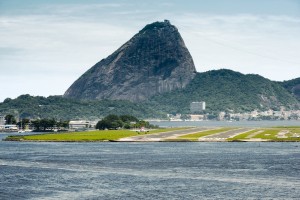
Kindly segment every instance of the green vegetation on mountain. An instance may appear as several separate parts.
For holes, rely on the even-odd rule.
[[[282,105],[286,109],[299,109],[299,101],[286,89],[282,85],[283,83],[274,82],[257,75],[246,75],[229,70],[221,69],[223,70],[215,70],[202,73],[197,73],[195,77],[185,88],[174,90],[173,91],[156,95],[145,101],[141,102],[132,102],[124,100],[80,100],[65,98],[61,96],[39,97],[35,97],[28,95],[22,95],[15,99],[7,99],[2,103],[0,103],[0,114],[5,115],[10,114],[17,118],[32,118],[30,119],[44,118],[60,120],[81,119],[86,119],[95,120],[111,114],[124,115],[133,115],[141,119],[150,118],[166,118],[166,113],[177,113],[188,114],[190,103],[194,101],[205,101],[207,106],[208,117],[214,118],[217,112],[222,111],[243,112],[256,110],[269,110],[267,109],[279,110]],[[285,83],[286,88],[289,88],[289,83]]]
[[[293,79],[288,81],[284,81],[280,83],[284,88],[285,88],[292,94],[300,101],[300,78],[295,78],[297,79]]]
[[[256,109],[261,110],[266,110],[268,109],[279,110],[282,105],[287,109],[299,109],[299,102],[286,90],[279,84],[271,81],[261,76],[252,74],[246,75],[226,69],[215,70],[197,74],[193,80],[183,89],[166,93],[152,97],[148,102],[150,106],[169,113],[189,113],[189,106],[192,101],[205,101],[206,103],[208,112],[217,111],[232,111],[236,112],[251,111]]]
[[[38,96],[36,97],[28,95],[22,95],[15,99],[7,99],[2,103],[0,103],[0,112],[2,115],[7,114],[11,114],[18,118],[29,118],[33,119],[40,118],[46,118],[50,119],[53,118],[57,120],[84,119],[96,120],[110,114],[127,115],[133,115],[139,118],[149,118],[158,117],[163,118],[167,116],[165,114],[157,110],[148,107],[142,103],[138,104],[123,100],[79,100],[64,98],[61,96],[51,96],[47,98]]]

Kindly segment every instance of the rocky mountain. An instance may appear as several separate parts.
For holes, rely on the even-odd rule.
[[[38,118],[75,119],[97,119],[109,114],[129,114],[141,118],[163,118],[168,113],[176,113],[189,114],[189,104],[194,101],[205,101],[209,113],[222,111],[237,112],[274,109],[279,110],[283,107],[287,110],[300,109],[300,78],[282,82],[275,82],[258,75],[251,74],[247,75],[226,69],[214,70],[202,73],[197,73],[191,56],[182,39],[176,27],[167,20],[163,22],[156,22],[146,26],[111,55],[97,63],[72,84],[62,97],[53,96],[48,98],[23,95],[15,99],[6,99],[0,106],[0,114],[13,114],[22,118]]]
[[[184,88],[194,77],[196,72],[192,57],[185,45],[183,40],[175,26],[171,25],[169,21],[165,20],[164,22],[157,22],[147,25],[132,38],[112,54],[106,58],[97,63],[72,84],[70,88],[65,92],[64,97],[79,99],[118,99],[129,100],[135,102],[145,100],[154,95],[172,91],[172,90]]]

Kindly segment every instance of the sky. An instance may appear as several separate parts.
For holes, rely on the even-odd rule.
[[[288,80],[300,77],[300,0],[157,0],[113,0],[0,0],[0,102],[7,98],[15,98],[23,94],[37,96],[62,95],[75,80],[96,63],[111,54],[147,24],[167,19],[177,27],[183,39],[193,58],[197,71],[202,72],[226,68],[246,74],[258,74],[272,80],[279,81]]]

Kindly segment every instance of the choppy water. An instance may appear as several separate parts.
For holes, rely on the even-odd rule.
[[[0,199],[300,199],[300,148],[297,143],[40,143],[0,142]]]
[[[300,199],[300,143],[294,143],[42,143],[2,142],[0,144],[0,199],[131,199],[276,199]]]

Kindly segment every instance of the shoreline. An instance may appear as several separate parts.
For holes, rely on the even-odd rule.
[[[296,141],[288,140],[283,141],[265,140],[243,140],[223,141],[202,141],[184,140],[179,140],[173,139],[175,140],[154,141],[137,141],[139,140],[133,141],[135,140],[130,141],[110,140],[100,140],[94,141],[96,140],[86,141],[80,140],[76,141],[68,140],[14,140],[4,139],[1,141],[10,142],[22,142],[27,143],[25,142],[30,142],[43,143],[41,142],[50,143],[56,142],[59,143],[155,143],[174,142],[174,143],[178,142],[179,143],[183,142],[192,143],[256,143],[296,143],[300,142],[300,141]]]
[[[147,133],[133,132],[129,130],[100,130],[81,132],[57,133],[44,133],[28,135],[9,135],[1,141],[30,142],[62,142],[71,143],[78,142],[82,143],[93,142],[167,142],[300,142],[300,127],[280,127],[266,128],[232,127],[186,127],[184,128],[175,128],[159,129],[148,132]]]

